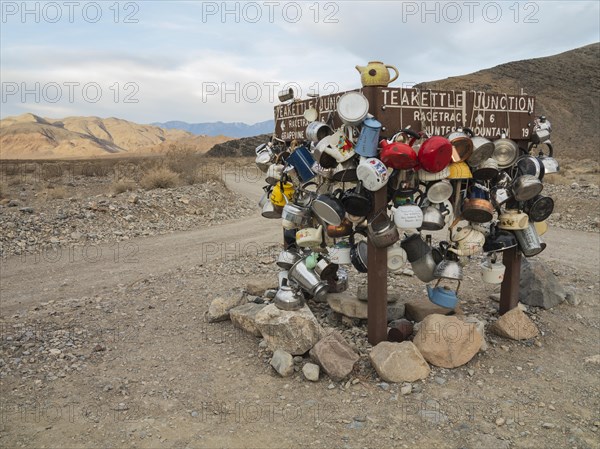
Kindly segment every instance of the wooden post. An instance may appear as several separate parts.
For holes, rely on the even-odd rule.
[[[387,248],[377,248],[368,239],[368,259],[367,263],[368,267],[368,342],[374,345],[387,340]],[[384,187],[374,193],[374,206],[370,219],[379,211],[387,206],[387,189]]]
[[[505,272],[505,276],[501,285],[501,292],[499,308],[499,314],[501,315],[516,307],[519,301],[520,281],[521,257],[521,253],[518,247],[514,247],[503,251],[503,263],[506,267]]]

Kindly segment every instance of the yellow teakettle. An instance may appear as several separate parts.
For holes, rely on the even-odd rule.
[[[361,75],[361,80],[362,86],[386,86],[397,79],[399,75],[398,71],[394,66],[388,65],[378,61],[370,61],[366,67],[357,65],[356,68]],[[396,74],[391,80],[388,68],[393,70]]]

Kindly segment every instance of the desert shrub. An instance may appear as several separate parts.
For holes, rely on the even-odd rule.
[[[118,194],[128,191],[134,190],[136,187],[136,185],[134,181],[129,179],[121,179],[114,181],[111,186],[111,189],[113,193]]]
[[[203,182],[203,174],[200,169],[202,164],[202,156],[192,148],[183,146],[178,146],[171,144],[165,155],[165,162],[168,168],[179,175],[182,180],[188,185],[192,185],[199,182]]]
[[[176,186],[180,183],[180,178],[178,174],[166,167],[157,167],[146,172],[141,179],[140,183],[143,188],[147,190],[162,188],[171,188]]]
[[[8,193],[8,187],[7,183],[4,182],[0,182],[0,198],[4,198]]]

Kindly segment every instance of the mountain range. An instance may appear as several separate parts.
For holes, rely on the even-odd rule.
[[[165,151],[173,144],[192,148],[199,152],[205,153],[216,144],[232,139],[224,136],[199,136],[180,130],[167,130],[154,126],[138,124],[117,118],[81,117],[68,117],[60,120],[41,117],[28,113],[14,117],[8,117],[0,121],[0,159],[24,159],[90,157],[103,156],[111,154],[133,155],[137,154],[158,153]]]
[[[170,121],[162,123],[158,122],[152,123],[151,125],[160,127],[166,129],[177,129],[186,131],[198,135],[217,136],[222,135],[236,138],[249,137],[265,134],[271,134],[274,129],[274,120],[268,120],[250,125],[240,122],[232,122],[228,123],[224,122],[194,123],[193,124],[181,121]]]

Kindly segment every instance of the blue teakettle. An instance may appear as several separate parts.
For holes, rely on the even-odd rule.
[[[445,308],[454,309],[458,301],[457,293],[460,286],[460,281],[456,290],[456,291],[451,290],[444,287],[438,287],[440,280],[437,281],[435,288],[430,287],[432,286],[427,285],[428,296],[431,302],[437,305]]]

